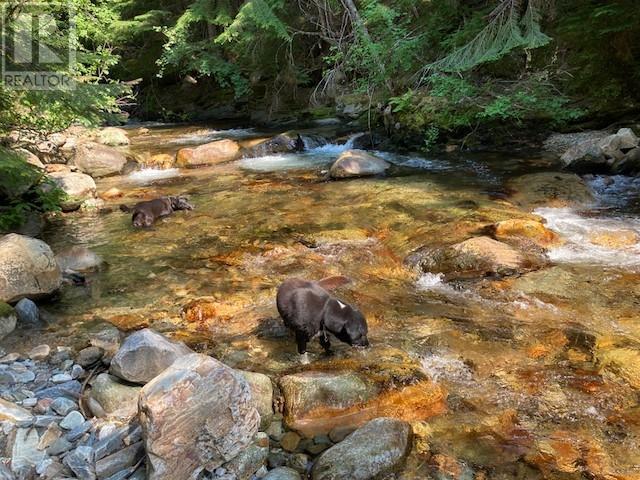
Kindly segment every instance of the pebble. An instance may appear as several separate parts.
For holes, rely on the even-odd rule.
[[[284,435],[284,433],[281,421],[273,421],[266,431],[270,438],[278,442],[279,442]]]
[[[103,348],[93,346],[82,349],[79,353],[76,359],[77,364],[83,367],[89,367],[101,360],[104,354]]]
[[[84,368],[78,364],[74,364],[71,370],[71,374],[70,374],[73,379],[77,379],[83,376],[84,376],[85,372]]]
[[[70,350],[66,348],[62,347],[58,347],[58,350],[52,356],[49,362],[53,365],[58,365],[69,359],[70,359]]]
[[[20,358],[20,354],[13,352],[15,353],[10,353],[0,358],[0,364],[5,364],[12,363],[16,361]]]
[[[30,397],[25,399],[22,401],[22,406],[24,407],[31,408],[35,406],[37,404],[38,400],[38,399],[34,397]]]
[[[355,430],[353,427],[347,426],[339,426],[334,428],[329,432],[329,436],[330,440],[334,443],[338,443],[342,441],[350,434]]]
[[[48,455],[53,456],[57,456],[70,450],[74,445],[63,437],[56,440],[46,451]]]
[[[290,452],[294,452],[298,446],[302,438],[296,433],[291,431],[284,434],[280,440],[280,444],[285,451]]]
[[[35,426],[38,427],[48,427],[52,422],[56,422],[62,418],[63,417],[51,415],[37,415],[35,418]]]
[[[60,423],[60,427],[66,430],[72,430],[77,427],[83,424],[85,420],[83,416],[80,412],[76,411],[72,411],[67,415],[64,418]]]
[[[96,478],[93,466],[93,448],[86,446],[80,446],[64,457],[64,463],[75,473],[78,478],[88,480]]]
[[[81,438],[84,434],[90,431],[93,425],[91,421],[87,420],[80,425],[69,432],[66,436],[67,440],[71,442],[74,442]]]
[[[78,405],[73,401],[65,397],[57,397],[50,406],[53,411],[60,415],[65,416],[71,412],[78,409]]]
[[[33,381],[36,377],[34,372],[28,370],[24,372],[20,372],[15,374],[16,380],[19,383],[29,383]]]
[[[51,349],[48,345],[44,344],[38,346],[34,348],[28,353],[28,357],[32,360],[44,360],[50,356]]]
[[[58,373],[60,374],[56,374],[51,377],[51,381],[55,384],[59,384],[68,382],[74,379],[69,374],[65,373]]]
[[[267,459],[267,463],[270,469],[280,467],[285,465],[287,460],[286,455],[282,452],[273,451],[269,453]]]

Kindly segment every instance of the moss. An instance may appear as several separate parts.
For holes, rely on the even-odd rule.
[[[5,318],[11,315],[15,315],[15,310],[9,305],[7,303],[1,302],[0,303],[0,318]]]

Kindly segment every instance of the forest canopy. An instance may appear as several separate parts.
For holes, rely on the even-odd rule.
[[[188,120],[208,109],[224,117],[232,104],[234,111],[262,110],[270,114],[293,110],[329,111],[337,103],[359,102],[377,114],[385,110],[430,142],[444,132],[467,132],[487,125],[541,123],[554,127],[591,116],[613,119],[637,108],[640,98],[640,18],[635,0],[295,0],[70,0],[74,10],[78,61],[70,72],[79,85],[76,91],[17,91],[0,84],[0,131],[22,128],[55,131],[75,122],[91,124],[115,120],[121,109],[136,117],[169,120]],[[21,12],[44,7],[65,32],[64,3],[34,4],[21,0],[8,0],[3,11],[9,31]],[[11,62],[9,51],[2,54]]]

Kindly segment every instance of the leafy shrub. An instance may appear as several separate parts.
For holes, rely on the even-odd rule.
[[[30,213],[42,213],[60,210],[60,205],[67,195],[61,190],[39,169],[29,164],[18,154],[0,146],[0,232],[5,232],[18,227],[24,223]]]

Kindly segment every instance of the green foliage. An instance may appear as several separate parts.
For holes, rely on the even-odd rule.
[[[24,222],[31,212],[42,213],[60,210],[60,204],[65,198],[65,193],[61,190],[39,169],[25,162],[21,155],[0,146],[0,232],[5,232],[18,227]]]

